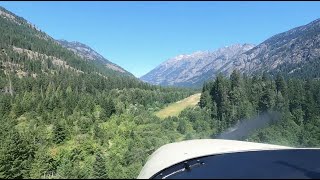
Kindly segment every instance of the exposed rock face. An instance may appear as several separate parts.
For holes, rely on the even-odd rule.
[[[247,44],[236,44],[231,46],[218,49],[218,50],[210,52],[208,51],[199,51],[189,55],[180,55],[166,61],[147,74],[141,77],[142,80],[153,84],[166,85],[191,86],[203,83],[206,79],[213,78],[218,72],[228,73],[233,71],[228,68],[230,64],[232,64],[236,57],[245,52],[253,48],[255,45]]]
[[[280,65],[285,66],[314,61],[320,57],[320,18],[310,23],[273,36],[257,46],[249,45],[251,44],[235,45],[219,49],[213,52],[199,52],[189,55],[180,55],[163,63],[147,74],[141,77],[141,79],[152,84],[183,86],[200,86],[206,80],[214,78],[219,73],[229,75],[234,69],[238,69],[243,73],[252,74],[258,72],[275,70]]]
[[[127,74],[128,74],[132,75],[121,67],[111,62],[98,53],[88,46],[79,42],[73,41],[74,42],[69,42],[65,40],[58,40],[56,41],[64,47],[72,51],[79,56],[85,59],[93,61],[97,61],[105,65],[105,67],[106,67],[115,71],[116,71]]]
[[[278,34],[268,39],[262,43],[250,50],[244,53],[238,57],[234,63],[234,67],[240,70],[249,74],[259,71],[263,70],[268,71],[272,70],[276,68],[280,65],[285,63],[290,64],[294,63],[294,64],[305,61],[313,60],[320,56],[320,20],[318,19],[306,25],[295,28],[283,33]]]
[[[85,59],[92,60],[93,60],[110,63],[110,62],[101,55],[96,52],[88,46],[79,42],[73,41],[74,42],[69,42],[65,40],[57,40],[61,45],[72,51],[76,54],[80,56]]]

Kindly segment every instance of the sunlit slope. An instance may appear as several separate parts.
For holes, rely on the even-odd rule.
[[[157,117],[164,118],[171,116],[178,116],[182,110],[183,111],[185,108],[195,106],[199,103],[201,93],[197,93],[197,94],[192,95],[184,99],[171,104],[165,108],[155,113]]]

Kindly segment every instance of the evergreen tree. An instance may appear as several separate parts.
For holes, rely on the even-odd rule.
[[[228,82],[220,73],[217,77],[214,85],[211,92],[213,99],[216,103],[217,105],[217,116],[220,121],[224,121],[224,119],[227,120],[226,124],[229,125],[230,125],[230,118],[229,120],[230,114],[230,103],[228,95]]]
[[[104,155],[100,151],[96,154],[95,159],[95,160],[93,164],[93,178],[98,179],[107,179],[108,177],[106,165],[106,161]]]
[[[260,112],[264,112],[269,110],[272,109],[272,108],[274,104],[274,95],[272,91],[272,90],[267,87],[264,87],[263,89],[262,96],[261,96],[259,101],[258,108]]]
[[[64,141],[66,137],[65,127],[58,122],[55,122],[54,129],[53,128],[54,139],[53,139],[55,143],[59,144],[60,143]]]
[[[277,93],[280,92],[283,94],[281,95],[286,95],[287,93],[287,86],[285,81],[283,77],[280,73],[278,73],[275,81],[276,83],[276,87]]]
[[[26,178],[30,175],[28,175],[28,171],[30,167],[31,162],[30,161],[31,159],[34,155],[34,150],[32,146],[22,139],[18,132],[14,129],[11,129],[9,133],[8,132],[7,137],[6,139],[2,139],[2,146],[0,156],[1,154],[0,161],[0,178],[11,179],[19,179]]]
[[[212,103],[212,99],[211,99],[209,91],[206,91],[202,92],[200,97],[199,106],[202,108],[206,107],[211,108],[213,106]]]

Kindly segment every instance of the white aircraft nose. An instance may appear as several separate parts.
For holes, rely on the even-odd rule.
[[[252,151],[265,150],[290,149],[292,148],[290,147],[266,144],[232,140],[216,139],[202,139],[198,140],[191,140],[173,143],[168,144],[161,147],[152,154],[149,158],[147,162],[144,166],[137,178],[140,179],[146,179],[150,178],[157,173],[166,168],[178,163],[191,159],[195,158],[209,155],[229,153],[238,152]]]

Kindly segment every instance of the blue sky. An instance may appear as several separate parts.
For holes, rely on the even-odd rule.
[[[237,43],[249,43],[258,44],[275,34],[306,24],[320,17],[320,2],[170,2],[165,2],[0,2],[0,5],[31,22],[54,38],[85,43],[111,61],[121,66],[138,77],[145,74],[167,59],[180,54],[188,54],[200,50],[211,50]]]

